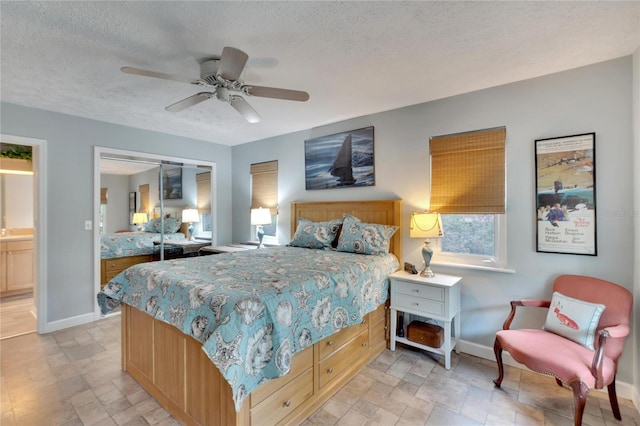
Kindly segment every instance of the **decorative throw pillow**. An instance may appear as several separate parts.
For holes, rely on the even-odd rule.
[[[164,225],[165,233],[175,233],[179,230],[181,225],[181,221],[175,218],[168,217],[164,219]],[[150,220],[147,224],[146,228],[146,232],[158,233],[162,233],[162,225],[161,218],[155,218]]]
[[[304,218],[299,218],[296,231],[290,243],[291,246],[307,248],[319,248],[331,247],[331,246],[342,224],[342,219],[337,219],[325,222],[314,222]]]
[[[165,218],[164,225],[165,223],[165,233],[174,233],[178,232],[182,224],[181,220],[174,218]]]
[[[344,214],[342,228],[336,249],[338,251],[373,255],[389,253],[390,239],[397,230],[399,226],[367,223],[360,221],[360,219],[348,214]]]
[[[550,307],[547,316],[544,329],[567,338],[580,344],[592,350],[594,349],[595,332],[599,322],[600,317],[606,306],[601,304],[595,304],[572,298],[564,295],[558,292],[554,292],[552,298]]]
[[[155,219],[150,219],[144,228],[145,231],[154,233],[158,232],[156,229],[157,226],[159,226],[160,220],[159,218],[153,218]]]

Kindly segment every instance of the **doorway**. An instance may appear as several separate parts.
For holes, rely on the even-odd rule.
[[[4,152],[0,175],[0,297],[0,340],[37,331],[42,333],[45,329],[46,313],[45,311],[46,289],[43,264],[44,260],[45,220],[46,222],[44,195],[45,157],[45,140],[6,135],[0,135],[0,150]]]

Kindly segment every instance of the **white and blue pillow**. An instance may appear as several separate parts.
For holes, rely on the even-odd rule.
[[[174,233],[178,232],[182,223],[181,221],[175,218],[168,217],[164,219],[164,233]],[[162,233],[162,225],[161,218],[155,218],[150,220],[147,224],[145,228],[146,232],[158,233]]]
[[[553,292],[552,299],[544,326],[544,329],[574,341],[590,349],[594,349],[595,332],[597,328],[602,313],[605,309],[605,305],[592,303],[569,297],[558,292]]]
[[[289,245],[296,247],[320,249],[331,248],[334,241],[342,224],[342,219],[337,219],[325,222],[314,222],[305,218],[299,218],[296,231]]]
[[[389,253],[390,243],[390,239],[399,227],[392,225],[386,225],[367,223],[363,222],[359,219],[349,214],[343,214],[342,228],[336,249],[337,251],[371,255],[384,254]]]

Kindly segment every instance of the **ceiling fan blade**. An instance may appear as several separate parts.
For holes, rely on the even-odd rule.
[[[236,81],[242,72],[248,59],[248,55],[244,52],[238,49],[231,47],[224,47],[220,60],[218,75],[222,78],[229,81]]]
[[[246,94],[252,96],[298,101],[306,101],[310,98],[308,92],[301,91],[277,88],[260,86],[246,85],[242,87],[242,91]]]
[[[257,123],[261,121],[261,118],[255,110],[247,103],[245,99],[239,96],[231,96],[229,101],[232,107],[236,109],[248,122],[253,123]]]
[[[174,81],[189,83],[189,84],[193,83],[198,79],[195,79],[178,75],[168,74],[145,70],[129,67],[122,67],[121,71],[125,73],[143,76],[157,78]]]
[[[215,94],[208,92],[200,92],[166,107],[165,110],[172,112],[176,112],[181,111],[187,108],[198,104],[202,102],[211,98]]]

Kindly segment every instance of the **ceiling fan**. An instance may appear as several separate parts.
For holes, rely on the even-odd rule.
[[[310,98],[308,92],[293,90],[253,85],[245,83],[239,78],[248,59],[248,55],[241,50],[231,47],[224,47],[222,55],[206,61],[200,65],[200,77],[195,79],[178,75],[168,74],[129,67],[122,67],[121,71],[125,73],[157,78],[188,83],[205,87],[211,90],[197,93],[166,107],[166,111],[175,112],[180,111],[214,97],[221,101],[229,103],[235,109],[250,123],[258,123],[262,119],[244,98],[231,92],[239,92],[245,95],[296,101],[306,101]]]

